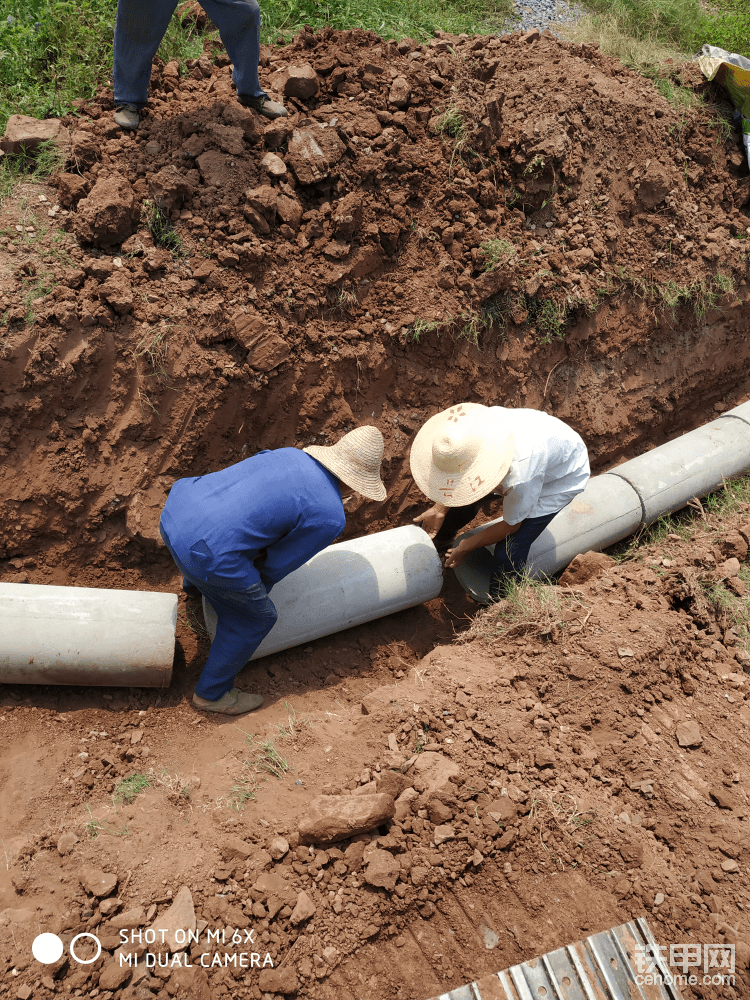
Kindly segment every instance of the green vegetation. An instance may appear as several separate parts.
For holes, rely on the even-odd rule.
[[[0,165],[0,205],[14,190],[18,182],[24,179],[34,182],[40,182],[45,180],[54,173],[62,169],[64,162],[64,158],[57,144],[52,139],[41,143],[33,155],[25,152],[15,156],[4,156]],[[0,57],[0,70],[2,67],[2,61]]]
[[[703,323],[708,312],[717,306],[722,295],[733,292],[735,288],[733,276],[719,272],[709,278],[702,278],[685,286],[671,280],[659,284],[648,282],[638,277],[628,276],[624,279],[633,286],[634,293],[641,298],[659,302],[674,321],[678,306],[690,304],[699,323]]]
[[[252,756],[246,763],[253,767],[256,773],[267,772],[280,780],[289,770],[289,764],[280,754],[270,739],[259,741],[257,737],[249,736],[247,741],[252,751]]]
[[[658,66],[670,58],[688,58],[706,42],[750,57],[750,6],[746,0],[716,0],[709,5],[702,4],[697,0],[583,0],[592,14],[579,24],[573,34],[582,41],[597,42],[607,54],[616,56],[626,63],[639,69]],[[670,100],[670,93],[662,91]]]
[[[178,622],[200,637],[208,637],[209,633],[205,626],[202,616],[191,608],[186,608],[185,613],[179,613],[177,618]]]
[[[24,319],[28,323],[33,323],[35,316],[35,303],[49,293],[56,284],[52,271],[42,271],[22,278],[22,297],[21,302],[26,314]]]
[[[535,580],[525,575],[519,582],[509,582],[505,598],[488,606],[475,617],[469,629],[461,634],[460,641],[472,641],[480,638],[492,644],[503,642],[511,636],[532,635],[543,638],[555,637],[565,630],[566,622],[576,616],[569,614],[583,608],[580,598],[575,595],[556,591],[549,586],[550,581],[545,578]],[[585,618],[585,612],[581,610],[581,615]]]
[[[326,0],[322,3],[311,0],[279,0],[261,7],[263,37],[273,42],[279,34],[286,39],[306,25],[317,28],[329,25],[336,29],[362,28],[372,30],[384,38],[411,38],[424,39],[438,29],[457,34],[464,32],[471,34],[493,32],[505,18],[512,15],[513,5],[505,0],[463,0],[457,3],[450,0],[350,0]]]
[[[498,267],[507,263],[516,255],[516,249],[512,243],[507,239],[495,238],[486,241],[479,246],[478,251],[485,259],[485,264],[484,268],[485,272],[493,271]]]
[[[149,778],[146,774],[136,773],[120,781],[115,788],[113,798],[115,803],[119,802],[130,803],[151,784]]]
[[[143,203],[141,221],[148,229],[155,244],[172,252],[174,256],[179,256],[182,246],[182,239],[175,231],[169,216],[153,201],[146,199]]]
[[[249,787],[248,782],[240,780],[233,785],[228,794],[227,799],[227,804],[230,809],[240,812],[248,801],[253,801],[256,797],[256,793],[255,789]]]
[[[529,322],[535,324],[541,344],[549,344],[554,340],[562,340],[564,336],[566,323],[569,317],[569,311],[566,303],[559,303],[551,299],[534,297],[527,299],[527,305]]]

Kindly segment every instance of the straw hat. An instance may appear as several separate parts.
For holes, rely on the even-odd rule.
[[[346,434],[332,446],[310,446],[303,449],[350,487],[371,500],[381,501],[386,498],[387,491],[380,477],[380,468],[384,450],[384,441],[381,433],[375,426],[368,425],[358,427]]]
[[[410,454],[410,464],[413,477],[424,494],[434,501],[449,507],[466,505],[485,496],[495,488],[508,472],[514,452],[513,438],[498,411],[480,404],[463,402],[435,415],[426,422],[415,437]]]

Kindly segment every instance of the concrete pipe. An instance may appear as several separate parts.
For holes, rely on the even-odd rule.
[[[723,481],[738,477],[750,470],[750,406],[749,402],[728,411],[709,423],[590,480],[585,490],[557,515],[531,547],[527,566],[531,576],[552,575],[560,571],[579,553],[606,548],[669,513],[684,507],[691,498],[703,496],[722,485]],[[454,572],[467,593],[480,603],[488,603],[493,545],[472,552]],[[459,540],[482,529],[475,529],[458,536]]]
[[[643,507],[642,523],[647,526],[663,515],[683,507],[690,498],[704,495],[721,486],[723,480],[735,478],[750,468],[750,423],[721,417],[704,426],[682,436],[617,467],[605,475],[622,478],[637,492]]]
[[[178,599],[176,595],[165,593],[0,583],[0,683],[79,685],[129,687],[169,687],[174,655]]]
[[[624,480],[606,474],[591,479],[583,492],[566,507],[534,542],[529,553],[528,570],[531,576],[551,575],[563,568],[581,551],[606,548],[639,529],[642,519],[642,506],[636,491]],[[472,551],[454,572],[464,590],[477,601],[487,604],[494,545]],[[460,534],[459,539],[470,536],[488,525]],[[500,518],[488,523],[501,523]]]
[[[274,586],[270,595],[278,614],[278,621],[254,654],[252,660],[421,604],[438,596],[442,586],[442,565],[434,545],[426,533],[416,525],[409,525],[331,545]],[[216,632],[216,613],[204,597],[203,606],[206,625],[212,640]]]

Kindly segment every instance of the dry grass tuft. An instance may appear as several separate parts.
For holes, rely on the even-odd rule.
[[[469,642],[480,640],[493,645],[499,640],[524,635],[532,635],[540,638],[557,639],[571,621],[582,620],[586,617],[586,609],[580,596],[574,592],[565,591],[544,580],[533,580],[526,576],[520,583],[512,586],[506,598],[487,607],[476,615],[469,629],[461,634],[458,641]]]
[[[624,29],[620,19],[614,14],[596,14],[583,17],[573,25],[562,26],[561,32],[568,40],[583,44],[588,43],[598,45],[604,54],[618,58],[623,64],[642,72],[645,67],[659,67],[671,60],[677,64],[691,60],[691,54],[665,45],[654,35],[649,37],[636,37]]]

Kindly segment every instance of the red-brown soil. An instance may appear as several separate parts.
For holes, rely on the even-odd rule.
[[[408,522],[424,503],[407,473],[410,437],[426,417],[460,398],[545,408],[577,427],[600,470],[707,420],[712,412],[748,398],[747,170],[733,141],[724,144],[705,114],[678,112],[647,82],[593,49],[530,36],[391,44],[358,32],[310,34],[264,56],[263,80],[272,91],[288,65],[312,64],[320,87],[313,99],[289,99],[289,130],[237,109],[227,68],[202,61],[185,81],[157,65],[151,107],[136,138],[111,127],[111,94],[78,109],[67,172],[55,189],[29,185],[2,209],[0,244],[1,420],[0,578],[9,581],[178,591],[180,581],[155,532],[166,492],[177,477],[214,470],[264,448],[326,442],[358,422],[374,422],[386,436],[386,504],[352,503],[347,531],[358,534]],[[262,710],[236,724],[196,718],[188,698],[206,655],[198,604],[182,597],[174,680],[168,692],[9,687],[2,692],[1,996],[261,997],[258,971],[179,973],[104,989],[101,964],[44,968],[30,958],[28,934],[92,929],[110,943],[114,932],[77,880],[86,864],[116,874],[123,908],[164,909],[183,884],[210,927],[252,927],[275,963],[292,974],[300,997],[425,997],[644,913],[662,943],[734,941],[744,965],[734,988],[695,987],[696,997],[748,996],[748,683],[722,625],[689,598],[695,573],[713,573],[726,523],[718,535],[669,545],[673,568],[628,563],[579,588],[562,631],[454,646],[475,611],[451,578],[440,600],[261,662],[239,678],[268,699]],[[369,885],[355,847],[348,861],[294,846],[294,833],[314,794],[356,788],[372,779],[394,792],[394,772],[420,743],[460,768],[447,794],[429,796],[411,768],[403,778],[420,792],[407,816],[375,833],[400,866],[395,890]],[[317,912],[296,927],[249,893],[264,865],[310,896]],[[149,194],[169,207],[182,250],[174,256],[134,224]],[[254,773],[247,733],[272,740],[291,768],[281,779]],[[146,772],[152,785],[129,805],[111,800],[119,779]],[[466,140],[459,149],[433,125],[450,105],[462,114]],[[396,681],[398,700],[362,716],[363,697]],[[703,744],[680,749],[675,726],[694,719]],[[285,179],[271,180],[260,160],[270,150],[284,160]],[[293,844],[280,863],[263,853],[276,833]],[[457,836],[435,849],[434,820],[448,820]],[[491,240],[509,241],[493,270],[481,248]],[[68,830],[79,838],[68,855],[55,846]],[[226,841],[231,835],[249,844],[243,861]],[[501,829],[486,815],[505,808],[515,802]],[[314,136],[324,161],[299,151]],[[705,89],[689,66],[679,73],[698,90]],[[670,310],[678,285],[692,293]],[[106,194],[115,220],[102,220]]]

